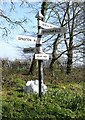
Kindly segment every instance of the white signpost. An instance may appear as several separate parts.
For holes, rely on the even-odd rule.
[[[52,24],[46,23],[42,21],[40,21],[40,25],[43,29],[47,29],[58,28],[58,26]]]
[[[36,37],[28,36],[18,35],[17,38],[17,40],[22,41],[36,42],[37,40],[37,38]]]
[[[32,53],[30,52],[35,52],[35,49],[38,48],[37,54],[35,54],[35,59],[39,60],[38,61],[38,67],[39,65],[38,69],[39,68],[38,72],[39,70],[39,97],[41,97],[42,91],[41,85],[43,82],[43,63],[42,65],[44,59],[45,60],[49,60],[49,55],[44,53],[42,53],[42,38],[41,40],[42,36],[43,35],[47,35],[59,33],[58,34],[62,33],[61,34],[66,32],[66,28],[63,27],[59,28],[59,27],[52,24],[47,23],[43,22],[43,18],[45,17],[41,14],[41,12],[40,10],[36,16],[38,23],[38,33],[37,38],[29,36],[18,35],[17,38],[17,40],[22,41],[36,42],[36,48],[24,48],[23,52],[26,53],[30,53],[28,52]]]
[[[66,29],[62,27],[60,28],[56,28],[46,29],[42,29],[42,35],[48,35],[57,33],[61,33],[61,34],[65,32],[66,30]]]
[[[35,54],[35,59],[40,60],[49,60],[49,55],[47,54]]]

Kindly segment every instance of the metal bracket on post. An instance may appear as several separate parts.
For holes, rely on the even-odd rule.
[[[38,53],[42,53],[42,37],[41,39],[42,35],[41,36],[42,29],[40,25],[40,22],[43,18],[43,14],[42,16],[41,11],[39,11],[37,15],[35,17],[37,18],[38,24],[38,34],[37,39],[36,48]],[[39,76],[38,80],[39,78],[39,95],[40,99],[42,95],[42,91],[43,77],[43,60],[38,60],[38,66],[39,70],[38,68]]]

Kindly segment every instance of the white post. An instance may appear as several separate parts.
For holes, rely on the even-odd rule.
[[[39,53],[37,54],[42,53],[42,38],[40,37],[42,37],[41,33],[42,29],[40,25],[41,20],[43,19],[43,14],[42,16],[41,12],[38,12],[38,14],[36,16],[38,23],[38,34],[37,38],[36,49],[37,51],[35,52]],[[38,72],[39,77],[38,75],[39,79],[39,97],[43,96],[42,95],[42,87],[41,87],[43,83],[43,60],[38,60],[38,67],[39,69],[38,70],[39,74]]]

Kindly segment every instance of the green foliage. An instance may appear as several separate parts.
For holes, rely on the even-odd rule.
[[[21,67],[19,69],[17,65],[16,64],[16,68],[11,69],[4,68],[3,71],[3,77],[2,82],[3,86],[2,87],[2,100],[3,100],[2,104],[3,120],[22,120],[20,119],[27,120],[34,120],[38,119],[43,120],[85,120],[85,105],[84,107],[85,101],[85,95],[84,97],[85,89],[85,83],[79,81],[82,81],[82,71],[81,69],[75,70],[73,70],[71,74],[69,76],[65,74],[64,70],[62,73],[61,75],[61,71],[58,71],[58,69],[55,69],[54,72],[54,76],[53,76],[47,72],[47,69],[44,70],[45,81],[48,87],[48,92],[44,95],[43,95],[41,100],[38,96],[38,95],[31,93],[25,94],[23,93],[23,89],[26,83],[26,81],[34,79],[38,79],[36,78],[36,74],[34,75],[22,75],[22,71],[23,72],[25,68]],[[52,84],[50,83],[52,80]],[[78,83],[77,81],[78,79]]]
[[[2,107],[3,113],[3,119],[11,120],[14,119],[16,120],[19,119],[27,120],[25,119],[34,120],[38,119],[43,120],[63,120],[83,120],[85,119],[85,115],[84,113],[85,111],[83,97],[83,93],[82,88],[83,88],[82,84],[72,83],[68,83],[66,84],[52,85],[48,86],[48,91],[44,96],[43,94],[41,101],[40,99],[38,96],[38,95],[31,93],[33,94],[24,94],[23,92],[19,91],[17,91],[13,88],[10,89],[5,97],[3,94],[3,103]],[[17,79],[17,83],[18,87],[22,87],[23,82],[20,82],[23,80]],[[74,86],[76,86],[75,90],[74,87]],[[77,91],[76,89],[77,87]]]

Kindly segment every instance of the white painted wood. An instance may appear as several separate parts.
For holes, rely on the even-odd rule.
[[[45,29],[59,28],[57,27],[60,27],[52,24],[46,23],[42,21],[40,21],[40,26]]]
[[[35,59],[40,60],[49,60],[49,55],[47,54],[35,54]]]
[[[17,40],[22,41],[35,42],[37,41],[37,38],[35,37],[30,36],[18,35],[17,38]]]

